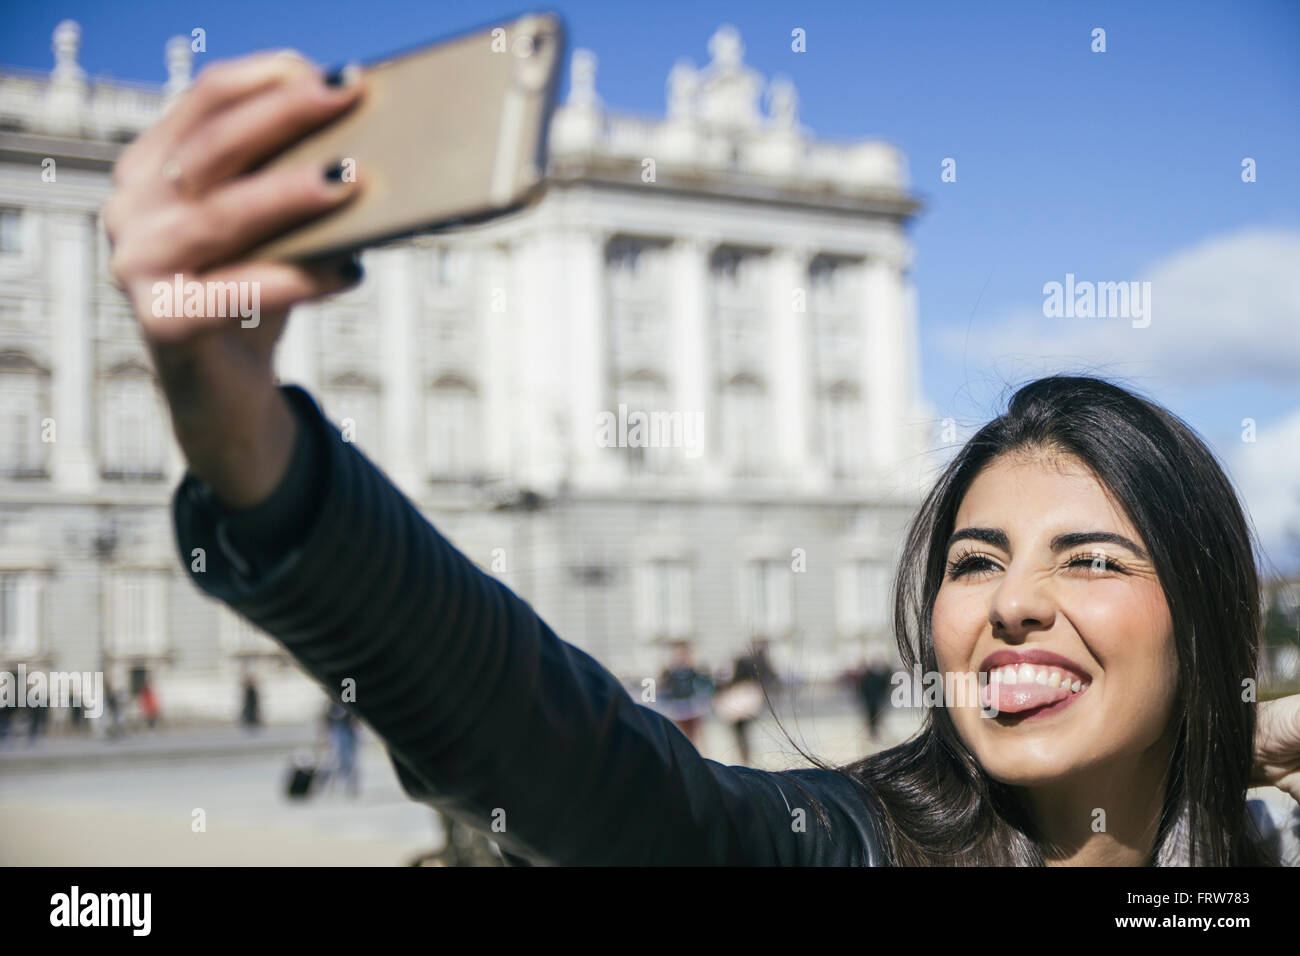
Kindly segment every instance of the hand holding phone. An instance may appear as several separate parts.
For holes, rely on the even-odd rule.
[[[324,168],[338,163],[341,177],[360,178],[363,187],[358,200],[253,250],[255,256],[282,260],[307,258],[354,249],[423,231],[491,218],[521,207],[539,194],[546,162],[545,147],[564,41],[561,21],[553,14],[530,14],[375,63],[363,69],[365,94],[347,115],[288,149],[265,166],[267,170],[314,164]]]
[[[562,39],[558,19],[519,18],[514,34],[502,26],[377,65],[349,83],[337,83],[298,54],[283,50],[210,65],[162,117],[124,150],[113,169],[114,191],[100,212],[112,251],[108,270],[129,299],[157,372],[188,467],[230,507],[249,507],[264,499],[285,472],[295,426],[293,416],[276,387],[273,351],[291,306],[340,291],[360,281],[360,267],[350,255],[335,255],[409,232],[502,213],[536,196]],[[251,320],[212,308],[160,307],[159,291],[183,286],[214,292],[249,291],[257,306]],[[356,160],[356,180],[334,172],[347,157]]]

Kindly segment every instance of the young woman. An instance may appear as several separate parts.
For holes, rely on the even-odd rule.
[[[277,637],[310,674],[383,737],[407,793],[492,836],[515,862],[566,864],[1250,864],[1297,860],[1300,811],[1286,818],[1244,798],[1248,785],[1270,783],[1300,797],[1300,698],[1253,702],[1261,601],[1248,528],[1231,486],[1202,442],[1170,413],[1111,384],[1093,378],[1045,378],[1018,391],[1007,413],[980,430],[946,470],[914,520],[897,580],[896,632],[907,664],[981,685],[986,700],[941,701],[912,741],[853,765],[771,773],[704,760],[667,718],[635,703],[594,659],[560,640],[528,605],[457,552],[353,445],[345,442],[302,388],[276,385],[271,354],[290,307],[357,282],[355,262],[307,267],[244,260],[244,251],[293,223],[331,211],[363,188],[316,169],[257,171],[260,161],[349,108],[364,91],[351,74],[324,76],[295,54],[269,54],[215,66],[120,157],[104,219],[113,247],[112,272],[131,298],[170,406],[174,429],[189,464],[174,507],[179,552],[195,583]],[[180,273],[188,280],[260,283],[261,322],[154,313],[152,285]]]

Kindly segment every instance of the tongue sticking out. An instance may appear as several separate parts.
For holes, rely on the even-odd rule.
[[[1071,692],[1067,686],[1063,685],[1055,687],[1033,683],[1008,684],[1000,682],[991,682],[981,689],[982,701],[986,709],[996,708],[999,712],[1013,714],[1057,702],[1069,696]]]

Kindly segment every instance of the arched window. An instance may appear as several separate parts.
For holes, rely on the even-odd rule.
[[[116,658],[138,658],[164,655],[170,649],[166,616],[168,572],[154,569],[120,569],[107,573],[105,583],[105,607],[108,627],[105,638],[107,654]]]
[[[619,450],[625,453],[629,474],[663,474],[673,470],[672,465],[680,451],[681,417],[668,408],[669,401],[667,385],[662,376],[650,370],[641,369],[626,377],[617,388],[618,408],[614,409],[620,423],[626,422],[627,447]]]
[[[427,465],[430,475],[436,479],[465,480],[482,472],[482,431],[480,399],[476,388],[471,381],[456,375],[444,375],[432,384],[426,395],[426,445]]]
[[[325,409],[331,418],[339,427],[345,440],[356,443],[359,449],[370,458],[378,462],[383,458],[383,423],[381,411],[381,391],[378,383],[368,376],[357,372],[347,372],[331,378],[325,390]]]
[[[0,206],[0,254],[16,254],[22,250],[22,210],[16,207]]]
[[[862,421],[860,393],[856,383],[839,381],[822,390],[819,396],[818,411],[823,460],[832,479],[837,480],[851,479],[859,476],[863,462],[862,448],[866,438]]]
[[[671,337],[667,293],[670,286],[666,274],[667,243],[660,239],[617,235],[607,243],[605,251],[605,275],[609,341],[609,359],[617,375],[630,373],[643,363],[658,364],[666,360]]]
[[[749,633],[758,637],[779,638],[787,636],[793,627],[793,572],[787,560],[752,560],[743,566],[744,623]]]
[[[637,572],[637,620],[643,636],[651,639],[668,640],[692,637],[691,588],[691,569],[686,561],[671,559],[656,559],[641,565]]]
[[[114,367],[99,382],[99,455],[102,477],[111,480],[155,480],[163,478],[166,454],[166,415],[164,405],[149,369],[141,362],[130,360]]]
[[[0,658],[15,660],[35,658],[41,650],[43,581],[41,575],[35,572],[0,572]]]
[[[47,453],[50,445],[42,440],[42,422],[49,411],[49,372],[24,353],[14,350],[0,352],[0,467],[7,478],[37,478],[47,476]]]
[[[742,373],[732,377],[723,388],[721,397],[722,425],[721,441],[733,474],[739,477],[754,477],[764,473],[768,459],[772,425],[766,389],[756,376]]]

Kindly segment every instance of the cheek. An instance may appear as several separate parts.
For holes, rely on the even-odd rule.
[[[967,670],[970,666],[973,651],[987,617],[987,610],[981,610],[982,605],[970,596],[951,588],[941,587],[937,595],[932,613],[931,624],[938,666],[941,671]]]
[[[1162,592],[1157,585],[1108,591],[1094,586],[1088,600],[1072,603],[1075,624],[1102,669],[1104,708],[1097,713],[1105,729],[1099,732],[1098,740],[1111,747],[1127,750],[1134,746],[1149,746],[1159,739],[1167,726],[1177,695],[1177,659],[1170,614]]]
[[[1176,660],[1171,618],[1163,594],[1156,585],[1137,588],[1117,588],[1110,592],[1094,588],[1087,600],[1075,603],[1072,613],[1079,631],[1085,638],[1108,678],[1115,681],[1156,687],[1166,684],[1176,677]]]

